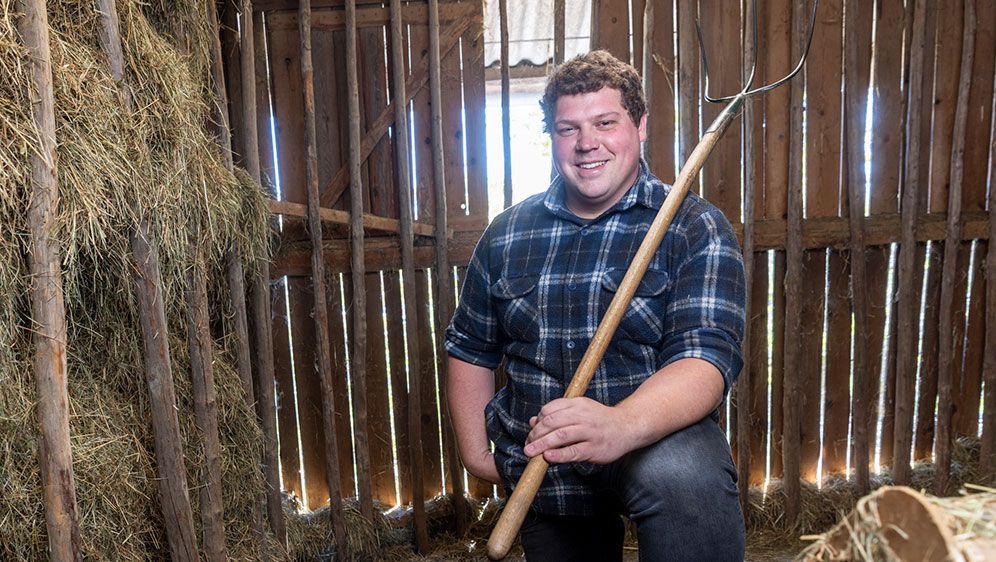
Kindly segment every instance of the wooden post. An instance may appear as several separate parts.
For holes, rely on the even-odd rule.
[[[566,46],[565,19],[565,0],[554,0],[554,52],[553,61],[554,65],[559,65],[564,62]]]
[[[281,492],[277,451],[276,419],[274,387],[273,346],[271,331],[270,288],[269,262],[264,258],[256,263],[256,270],[251,289],[251,295],[255,330],[256,380],[259,396],[256,406],[263,433],[263,472],[267,487],[265,494],[266,506],[270,529],[282,545],[287,545],[286,524],[282,508]],[[260,14],[244,17],[251,12],[251,1],[243,0],[240,41],[242,46],[240,65],[242,92],[244,161],[250,176],[257,185],[261,185],[260,158],[258,138],[257,103],[257,66],[265,65],[265,60],[256,61],[255,43],[257,31],[254,27]],[[262,36],[262,28],[257,32]]]
[[[414,261],[413,207],[409,163],[408,97],[405,87],[405,48],[401,4],[401,0],[391,0],[391,44],[394,91],[393,98],[395,129],[396,170],[398,181],[399,211],[401,229],[400,236],[406,327],[408,374],[408,415],[409,445],[411,464],[411,485],[413,502],[416,551],[423,555],[428,554],[429,546],[426,515],[423,468],[421,387],[423,374],[418,343],[419,325],[419,316],[416,304],[416,283]]]
[[[736,446],[739,495],[742,509],[745,514],[750,507],[749,500],[751,453],[750,447],[751,433],[750,405],[753,373],[751,368],[750,353],[752,337],[750,315],[753,290],[754,254],[754,226],[757,177],[755,154],[756,147],[754,131],[755,111],[755,101],[747,100],[744,107],[744,114],[740,124],[743,136],[744,194],[743,222],[744,226],[743,243],[743,258],[746,275],[745,302],[747,318],[742,345],[745,361],[734,389],[736,405]],[[743,81],[748,78],[751,68],[756,64],[755,51],[750,47],[758,41],[752,26],[746,25],[743,46]],[[652,1],[648,1],[646,6],[645,27],[645,43],[650,45],[653,35],[653,16]],[[644,48],[644,82],[649,85],[652,66],[652,49]]]
[[[678,168],[681,169],[690,156],[699,139],[699,102],[698,95],[699,73],[699,61],[696,45],[695,20],[697,16],[697,1],[679,3],[677,7],[678,15],[678,70],[677,74],[679,122],[679,157]]]
[[[159,478],[159,492],[171,555],[174,560],[199,560],[192,513],[188,492],[185,463],[183,459],[168,341],[168,327],[162,297],[162,285],[157,247],[149,236],[149,218],[139,213],[139,220],[130,233],[132,260],[137,271],[134,279],[143,339],[145,369],[151,409]],[[102,48],[108,59],[112,76],[118,84],[121,103],[128,115],[134,111],[133,101],[124,81],[124,61],[115,0],[98,0],[100,26],[98,31]]]
[[[353,291],[352,370],[352,381],[354,405],[354,432],[357,444],[356,455],[360,477],[359,488],[360,513],[369,520],[373,520],[372,488],[370,474],[370,452],[367,434],[367,421],[366,358],[367,336],[364,241],[363,220],[363,185],[361,173],[362,159],[360,145],[361,138],[360,123],[359,89],[357,73],[357,45],[356,0],[347,0],[346,7],[346,58],[349,122],[349,148],[351,220],[351,276]]]
[[[429,0],[429,76],[434,185],[435,215],[435,236],[436,294],[434,298],[439,344],[441,350],[444,333],[452,316],[453,294],[451,271],[448,254],[448,216],[443,147],[440,57],[440,30],[438,0]],[[458,536],[464,535],[469,527],[469,515],[464,499],[463,481],[457,474],[462,465],[455,447],[446,450],[446,461],[453,476],[452,481]],[[445,384],[440,383],[440,400],[447,404]],[[447,421],[443,425],[452,431],[447,408],[441,409]],[[441,360],[441,370],[444,380],[446,360]]]
[[[933,493],[939,496],[947,495],[950,472],[952,433],[952,390],[955,374],[953,368],[953,351],[957,345],[952,335],[959,331],[952,329],[952,320],[959,248],[961,244],[961,231],[962,183],[964,171],[964,154],[968,113],[968,100],[971,86],[976,26],[975,0],[965,0],[964,5],[964,24],[958,97],[950,159],[950,179],[948,197],[946,236],[942,269],[941,286],[938,362],[939,366],[935,472]],[[896,459],[894,469],[898,469],[901,461],[900,440],[900,426],[898,422],[899,402],[897,390]],[[909,438],[904,441],[905,447],[905,464],[909,467]]]
[[[981,471],[984,477],[992,478],[996,471],[996,189],[990,188],[988,201],[989,231],[987,264],[986,321],[986,339],[983,375],[985,387],[982,437],[981,442]],[[990,161],[996,160],[996,117],[991,121],[990,144]],[[990,169],[989,186],[996,185],[996,167]],[[996,91],[996,73],[994,73],[994,91]],[[996,107],[996,96],[994,96],[993,106]]]
[[[317,343],[318,368],[321,386],[326,478],[330,496],[330,516],[334,532],[336,559],[346,560],[346,548],[348,540],[341,496],[332,379],[326,284],[322,247],[322,227],[319,212],[319,202],[314,89],[311,38],[311,15],[310,0],[299,1],[298,16],[300,43],[301,73],[303,89],[304,107],[307,191],[308,195],[308,227],[311,245],[311,270],[314,295],[314,312],[313,317]]]
[[[510,127],[510,116],[509,37],[507,7],[507,0],[498,0],[500,25],[501,103],[503,157],[504,161],[503,192],[504,196],[503,203],[505,209],[512,205],[512,173]]]
[[[643,19],[643,43],[639,47],[642,51],[642,67],[640,71],[642,75],[644,94],[648,111],[653,99],[653,67],[654,27],[654,2],[650,1],[645,4]],[[650,135],[643,145],[643,154],[645,158],[652,153],[653,148]],[[661,173],[660,169],[656,172]]]
[[[853,370],[855,377],[852,394],[853,408],[853,448],[856,486],[862,496],[869,491],[869,445],[870,441],[872,382],[876,379],[868,374],[867,347],[866,339],[869,328],[867,320],[868,298],[868,286],[866,281],[865,236],[864,232],[865,210],[864,124],[856,116],[864,114],[867,83],[852,75],[859,66],[859,42],[858,27],[853,19],[858,15],[858,0],[847,0],[845,11],[845,71],[847,75],[845,82],[845,147],[848,207],[848,221],[850,232],[849,249],[850,253],[852,308],[854,327]]]
[[[791,112],[788,192],[787,197],[786,273],[784,282],[786,295],[784,339],[788,342],[796,341],[800,334],[802,304],[801,300],[803,255],[802,240],[802,123],[803,111],[802,102],[804,83],[796,80],[791,86]],[[800,354],[798,345],[784,345],[783,444],[783,485],[786,496],[785,505],[786,522],[790,527],[797,525],[800,505],[801,404],[797,397],[802,390],[799,383]],[[794,5],[791,30],[793,60],[798,60],[804,50],[806,6]]]
[[[67,334],[57,221],[59,201],[57,165],[55,113],[47,12],[44,0],[22,0],[16,9],[22,14],[16,27],[29,54],[32,86],[32,115],[39,137],[39,147],[30,157],[32,169],[31,194],[28,212],[30,239],[29,269],[32,281],[30,289],[32,321],[32,341],[35,348],[33,362],[36,387],[38,395],[37,414],[40,432],[39,463],[45,502],[46,526],[50,556],[55,562],[82,560],[81,543],[70,438],[66,348]]]

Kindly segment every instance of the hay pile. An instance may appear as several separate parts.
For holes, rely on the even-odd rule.
[[[71,435],[84,558],[136,560],[168,558],[168,548],[159,509],[153,442],[136,305],[133,293],[128,234],[140,215],[150,221],[152,237],[159,246],[183,445],[190,487],[200,485],[200,442],[194,426],[184,315],[184,271],[203,262],[214,286],[223,286],[223,254],[236,241],[250,262],[268,254],[265,195],[244,176],[235,176],[224,167],[216,145],[206,129],[213,103],[208,78],[206,3],[190,1],[143,4],[135,0],[118,0],[129,87],[135,99],[135,114],[124,113],[98,41],[95,3],[89,0],[48,1],[56,108],[60,202],[58,219],[66,298]],[[45,521],[37,459],[37,434],[28,295],[26,218],[31,155],[37,144],[30,113],[27,57],[18,40],[14,0],[0,0],[0,141],[0,350],[0,498],[0,559],[46,559]],[[262,441],[251,410],[245,406],[231,351],[230,312],[215,306],[213,322],[218,329],[214,365],[223,458],[224,505],[228,552],[233,559],[253,559],[259,555],[250,529],[252,501],[263,486],[258,460]],[[198,522],[196,490],[190,495]],[[190,254],[195,246],[202,258]],[[212,301],[227,302],[215,294]]]

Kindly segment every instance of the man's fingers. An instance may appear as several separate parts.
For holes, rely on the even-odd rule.
[[[575,444],[584,439],[583,430],[580,426],[574,425],[570,426],[558,428],[536,438],[528,440],[524,451],[526,455],[532,457],[545,451]]]
[[[576,443],[566,447],[554,449],[547,449],[543,454],[546,461],[552,463],[562,463],[577,462],[585,459],[584,450],[587,448],[584,443]]]

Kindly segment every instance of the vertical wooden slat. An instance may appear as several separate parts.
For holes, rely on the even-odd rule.
[[[432,148],[431,137],[432,133],[430,95],[429,88],[420,88],[412,100],[410,106],[413,116],[411,124],[413,140],[412,149],[412,159],[415,164],[413,178],[416,193],[415,199],[418,209],[417,220],[433,224],[435,215],[435,206],[433,184]],[[408,71],[410,76],[414,62],[428,54],[428,27],[425,23],[411,22],[408,27],[411,59],[408,64]]]
[[[361,514],[369,520],[373,520],[370,441],[367,432],[367,369],[366,365],[367,347],[367,304],[365,278],[364,234],[362,221],[364,208],[360,146],[360,110],[359,87],[357,72],[357,54],[356,0],[346,0],[346,60],[349,120],[349,143],[350,197],[351,264],[352,272],[351,277],[353,294],[352,365],[354,397],[354,430],[358,468]]]
[[[629,0],[592,0],[592,49],[605,49],[621,60],[627,63],[631,63],[631,54],[629,46]]]
[[[846,467],[847,435],[847,396],[851,394],[850,406],[853,410],[852,430],[856,488],[866,494],[870,485],[868,454],[874,427],[871,411],[874,378],[869,367],[867,348],[868,326],[868,291],[864,229],[866,182],[864,159],[867,97],[870,77],[872,16],[871,4],[849,0],[845,6],[845,51],[844,58],[845,90],[844,94],[845,110],[844,167],[847,186],[847,214],[850,230],[850,274],[852,305],[846,314],[838,306],[847,306],[847,278],[838,276],[839,267],[831,267],[831,293],[830,312],[833,337],[829,340],[831,345],[840,346],[839,338],[853,339],[854,345],[849,354],[853,359],[853,365],[835,363],[833,368],[828,368],[827,423],[828,432],[825,438],[825,466],[828,472],[842,471]],[[853,392],[848,391],[852,371],[854,376]],[[840,255],[832,252],[831,261]],[[851,325],[853,317],[853,337]]]
[[[987,287],[985,305],[986,309],[984,373],[983,377],[985,386],[983,424],[983,432],[981,441],[980,462],[982,475],[992,478],[996,472],[996,189],[990,189],[988,200],[989,222],[989,237],[986,264]],[[990,110],[992,114],[990,134],[990,161],[996,161],[996,96]],[[990,167],[989,185],[996,185],[996,167]],[[996,72],[994,72],[994,90],[996,90]]]
[[[398,195],[401,230],[399,234],[402,254],[402,277],[405,324],[405,339],[407,343],[408,395],[408,446],[410,461],[410,481],[414,518],[416,551],[425,554],[428,550],[428,537],[424,498],[423,446],[421,418],[423,413],[422,388],[425,374],[418,339],[420,320],[417,307],[412,225],[413,213],[409,163],[408,105],[400,100],[408,100],[405,85],[406,74],[404,62],[405,44],[403,36],[403,24],[400,0],[392,0],[390,5],[391,13],[391,46],[395,127],[396,166],[398,181]]]
[[[559,65],[564,62],[566,38],[565,31],[565,0],[554,0],[554,52],[553,61],[554,65]]]
[[[394,459],[392,447],[391,414],[389,404],[387,360],[385,350],[383,303],[381,296],[380,272],[369,272],[365,274],[364,289],[367,294],[366,303],[366,315],[370,320],[367,333],[366,361],[367,369],[363,371],[352,371],[358,375],[364,374],[368,391],[367,404],[369,435],[370,475],[374,500],[388,506],[396,505],[397,500],[394,482]]]
[[[703,36],[709,64],[709,77],[703,76],[703,84],[708,83],[708,94],[715,97],[735,94],[742,88],[742,62],[740,2],[717,2],[707,1],[700,3]],[[737,222],[741,215],[741,132],[739,127],[731,127],[718,142],[702,169],[701,178],[705,198],[715,205],[732,221]],[[719,104],[702,102],[702,118],[704,123],[712,123],[723,107]]]
[[[821,448],[821,436],[820,432],[822,347],[823,341],[825,298],[825,272],[826,250],[806,250],[802,255],[801,275],[800,330],[786,339],[786,344],[799,349],[798,371],[796,375],[799,390],[792,400],[799,403],[800,412],[806,412],[800,418],[800,440],[799,457],[800,477],[809,482],[816,482],[817,466]]]
[[[920,178],[919,159],[914,156],[920,154],[920,105],[922,97],[923,63],[925,47],[925,21],[929,0],[925,0],[916,4],[914,13],[910,63],[909,98],[907,109],[905,164],[905,177],[903,183],[901,211],[901,239],[896,278],[898,291],[897,324],[895,335],[896,356],[894,430],[892,442],[896,444],[893,451],[892,464],[895,470],[908,456],[908,441],[911,429],[915,377],[913,341],[916,318],[916,310],[914,274],[915,242],[915,226]],[[903,443],[907,443],[907,451],[901,451]],[[887,442],[889,433],[884,433]]]
[[[67,333],[57,224],[59,200],[57,168],[55,110],[46,4],[43,0],[21,0],[16,9],[21,13],[17,23],[18,32],[30,56],[32,116],[38,135],[38,149],[29,156],[32,168],[31,193],[28,215],[30,238],[31,309],[34,377],[38,396],[37,415],[40,436],[39,447],[39,466],[44,495],[48,553],[57,562],[82,560],[81,541],[70,438],[67,369]],[[120,40],[115,38],[118,56],[120,56]]]
[[[936,3],[936,13],[937,27],[936,42],[932,47],[929,42],[926,56],[933,58],[934,64],[931,122],[925,124],[931,131],[929,139],[930,163],[927,183],[930,212],[943,212],[947,207],[950,176],[950,164],[957,99],[959,95],[959,62],[962,49],[964,0],[950,0]],[[929,80],[931,76],[924,75]]]
[[[773,328],[771,347],[771,377],[770,384],[771,406],[771,416],[769,422],[771,429],[769,437],[771,445],[771,470],[769,474],[770,479],[783,478],[784,473],[783,458],[784,439],[783,435],[785,412],[783,408],[786,393],[785,360],[785,351],[787,344],[785,337],[786,309],[786,294],[782,287],[786,272],[786,252],[779,251],[774,254],[774,271],[768,274],[773,276],[774,283],[772,324]]]
[[[411,473],[412,465],[412,456],[408,445],[410,441],[408,420],[410,416],[409,390],[406,372],[405,348],[404,344],[405,332],[402,323],[403,303],[400,291],[400,276],[396,270],[383,271],[384,295],[384,308],[387,312],[385,329],[386,331],[385,350],[388,354],[390,366],[389,370],[391,401],[390,415],[393,423],[395,444],[394,454],[397,464],[398,490],[399,494],[396,501],[400,505],[407,505],[413,501]]]
[[[693,0],[677,4],[678,22],[678,66],[677,83],[679,100],[678,104],[679,118],[679,170],[688,158],[696,145],[700,136],[699,95],[699,62],[695,29],[695,22],[698,12],[697,1]]]
[[[444,162],[446,167],[445,183],[447,192],[448,211],[450,218],[459,217],[464,218],[467,212],[467,203],[465,195],[464,142],[465,131],[463,121],[461,62],[459,50],[455,49],[441,56],[441,100]]]
[[[264,259],[256,263],[257,271],[251,290],[251,295],[255,328],[257,412],[260,419],[264,437],[263,471],[267,486],[266,495],[266,507],[270,528],[280,543],[286,545],[287,539],[282,503],[277,452],[277,436],[274,388],[274,342],[271,331],[272,321],[269,262]],[[244,60],[241,62],[243,121],[242,137],[246,147],[244,157],[247,170],[255,183],[263,187],[262,174],[275,178],[271,142],[270,111],[265,28],[262,14],[253,14],[251,18],[242,18]],[[247,1],[243,6],[244,15],[252,7]]]
[[[975,241],[974,256],[972,256],[972,244],[968,243],[963,244],[964,253],[961,263],[968,264],[974,259],[973,267],[967,271],[964,277],[967,283],[968,277],[972,276],[973,282],[970,291],[961,302],[963,308],[968,305],[967,313],[963,310],[961,316],[955,317],[964,324],[962,340],[957,341],[956,355],[962,358],[960,385],[956,386],[957,397],[956,401],[957,407],[952,421],[953,435],[956,438],[964,436],[974,438],[979,435],[979,423],[980,403],[982,392],[982,369],[984,354],[985,310],[984,302],[986,285],[984,262],[987,248],[986,241]]]
[[[844,474],[846,467],[847,453],[850,443],[848,439],[849,421],[851,414],[851,394],[850,387],[852,351],[851,346],[852,312],[849,300],[849,282],[848,255],[840,252],[831,251],[829,256],[827,314],[827,346],[825,408],[822,473],[824,478],[830,474]],[[871,388],[863,388],[866,411],[864,419],[867,420],[867,402]],[[867,382],[871,379],[866,376],[856,380]],[[866,421],[864,438],[866,443],[868,438]],[[866,445],[862,449],[868,451]]]
[[[803,97],[804,85],[796,80],[791,86],[791,100],[789,168],[787,202],[786,271],[784,280],[786,297],[784,334],[785,340],[783,415],[782,455],[783,459],[783,483],[786,496],[785,511],[787,525],[795,525],[798,519],[800,496],[800,458],[801,402],[797,398],[802,391],[800,375],[801,360],[799,347],[793,341],[801,333],[803,256],[801,234],[803,186],[802,179],[802,166],[803,148],[802,141]],[[805,6],[795,6],[792,13],[792,59],[798,59],[802,55],[804,36]]]
[[[631,63],[642,75],[644,50],[643,48],[644,42],[645,24],[644,20],[646,9],[647,0],[630,0],[630,16],[632,21],[627,23],[629,34],[632,34],[631,43]]]
[[[964,160],[965,135],[968,115],[968,99],[972,77],[976,20],[974,0],[967,0],[964,5],[963,41],[960,62],[960,74],[949,164],[950,176],[944,263],[942,269],[939,355],[940,370],[938,386],[937,449],[934,494],[944,495],[948,486],[952,435],[953,384],[958,373],[954,368],[953,352],[961,347],[959,342],[952,341],[951,335],[959,331],[946,329],[952,322],[952,302],[954,298],[954,277],[956,273],[958,253],[957,249],[961,241],[961,198]],[[900,463],[898,431],[899,427],[897,423],[897,449],[896,466]]]
[[[351,312],[348,307],[352,297],[347,283],[340,287],[338,272],[329,275],[329,330],[331,341],[330,349],[332,360],[333,386],[339,390],[334,394],[340,482],[342,495],[346,497],[355,494],[353,437],[350,410],[350,397],[349,380],[347,376],[347,334]],[[347,306],[345,318],[343,314],[344,305]]]
[[[442,109],[440,45],[440,32],[438,0],[429,0],[429,83],[431,110],[431,124],[433,185],[435,205],[435,267],[437,274],[435,305],[438,348],[442,350],[442,336],[452,314],[452,284],[448,274],[450,270],[447,247],[448,231],[448,209],[446,184],[448,172],[444,158],[443,115]],[[456,506],[457,535],[463,535],[468,529],[470,516],[462,499],[464,491],[462,480],[458,476],[457,467],[461,466],[455,446],[448,446],[446,462],[450,466],[451,484]],[[440,372],[445,374],[445,362],[440,358]],[[445,400],[445,385],[440,384],[441,398]],[[450,427],[447,416],[446,426]]]
[[[300,449],[298,443],[298,413],[295,398],[293,371],[293,358],[290,346],[292,313],[288,313],[289,304],[287,297],[296,278],[286,277],[273,288],[272,313],[268,321],[271,329],[273,350],[272,359],[275,387],[275,415],[279,446],[278,455],[283,489],[293,493],[299,499],[304,500],[304,488],[301,475]],[[276,490],[281,491],[279,485]]]
[[[223,152],[229,150],[239,157],[239,163],[244,166],[245,145],[242,135],[244,128],[242,98],[243,100],[241,65],[243,43],[240,37],[238,19],[241,1],[236,0],[225,0],[221,5],[221,25],[219,30],[217,11],[213,16],[212,28],[217,30],[214,34],[217,45],[212,45],[212,49],[219,48],[217,63],[212,59],[212,75],[216,79],[212,82],[225,84],[225,98],[218,97],[217,109],[225,113],[225,120],[229,126],[229,134],[218,131]],[[216,118],[216,126],[221,124],[220,118]],[[230,143],[225,145],[226,139]]]
[[[918,265],[929,259],[929,268],[918,276],[918,282],[924,287],[921,296],[924,302],[923,313],[921,320],[924,327],[922,337],[921,362],[919,366],[920,375],[918,382],[919,398],[916,421],[916,430],[913,460],[931,459],[935,434],[935,403],[937,395],[938,367],[937,361],[940,287],[940,266],[943,246],[937,242],[930,245],[929,255],[925,244],[918,253],[917,259]],[[926,285],[923,285],[923,275],[927,275]]]
[[[987,9],[990,4],[976,0],[976,8],[977,19],[974,61],[966,133],[966,140],[964,156],[963,207],[965,212],[986,210],[989,161],[989,152],[991,145],[990,135],[993,112],[994,84],[988,77],[993,75],[996,64],[996,9]]]
[[[755,258],[751,275],[751,308],[748,317],[750,324],[750,338],[747,357],[748,367],[751,374],[748,380],[752,387],[749,393],[749,404],[744,399],[740,400],[738,413],[749,412],[746,416],[750,423],[749,437],[750,454],[748,486],[763,486],[766,475],[768,427],[768,347],[771,343],[768,337],[767,325],[768,303],[768,256],[765,252],[758,254]]]
[[[159,479],[159,497],[172,558],[176,560],[199,560],[191,506],[188,494],[185,463],[183,458],[168,338],[168,326],[165,314],[157,244],[150,236],[150,218],[142,213],[130,233],[131,256],[135,269],[134,281],[142,332],[145,370],[150,402]],[[102,0],[98,3],[100,43],[111,69],[111,75],[117,83],[122,107],[129,114],[134,111],[133,100],[125,84],[125,65],[115,0]],[[40,11],[45,7],[34,6]]]
[[[503,207],[508,209],[512,204],[512,176],[511,143],[509,66],[509,39],[507,5],[507,0],[498,0],[500,27],[500,59],[501,115],[503,158]]]
[[[488,223],[487,141],[486,136],[486,117],[485,113],[486,101],[484,65],[483,13],[479,11],[473,15],[474,23],[468,27],[461,37],[462,68],[466,143],[465,165],[468,196],[467,202],[471,216],[477,219],[473,224],[483,229]],[[475,3],[479,7],[483,7],[482,3]]]
[[[433,320],[430,315],[429,269],[415,270],[415,288],[414,292],[415,302],[414,312],[417,316],[419,329],[416,338],[420,362],[417,369],[421,376],[421,414],[422,458],[424,465],[423,475],[424,479],[423,494],[424,500],[443,494],[442,463],[442,453],[440,446],[439,418],[437,412],[437,406],[445,407],[445,403],[440,406],[436,374],[435,351],[432,335]]]
[[[677,116],[675,111],[677,59],[674,52],[673,36],[674,22],[672,0],[646,3],[649,19],[645,18],[645,34],[646,54],[643,65],[648,104],[648,139],[645,149],[645,156],[651,169],[665,182],[673,182],[676,176],[675,149],[675,120]]]

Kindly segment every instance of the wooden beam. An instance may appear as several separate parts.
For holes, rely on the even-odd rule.
[[[982,437],[981,442],[981,471],[984,477],[992,478],[996,471],[996,189],[990,188],[988,201],[989,219],[989,237],[987,261],[986,305],[986,335],[985,342],[983,376],[985,387]],[[996,111],[993,112],[994,117],[991,121],[990,144],[990,161],[996,160]],[[989,186],[996,186],[996,167],[990,167]],[[996,110],[996,96],[994,96],[992,109]],[[994,72],[994,90],[996,90],[996,72]]]
[[[38,135],[39,147],[29,155],[32,171],[30,202],[28,212],[30,247],[29,257],[32,342],[34,346],[33,367],[38,398],[37,415],[40,433],[39,464],[44,497],[48,550],[51,559],[60,562],[82,560],[81,537],[76,497],[69,423],[69,400],[67,384],[67,336],[58,226],[59,191],[57,168],[55,111],[47,13],[45,0],[23,0],[16,6],[21,15],[17,22],[17,29],[27,51],[33,91],[32,116]]]
[[[351,275],[353,294],[352,364],[354,399],[354,430],[357,445],[356,454],[359,472],[359,501],[361,514],[369,520],[373,521],[372,488],[370,458],[370,446],[368,438],[367,417],[366,363],[367,331],[364,245],[363,218],[363,189],[361,171],[362,160],[361,149],[359,90],[357,71],[358,53],[357,49],[356,0],[347,0],[346,53],[349,124],[349,173],[353,179],[351,189]]]
[[[394,103],[396,169],[398,180],[398,198],[401,229],[400,238],[402,260],[403,300],[406,321],[405,332],[407,345],[408,385],[408,443],[411,468],[410,478],[411,482],[416,552],[423,555],[428,553],[429,547],[424,488],[424,470],[422,432],[422,407],[421,402],[422,374],[418,342],[419,318],[416,306],[416,283],[414,263],[414,242],[412,192],[409,166],[410,162],[408,116],[408,104]],[[407,100],[405,61],[406,44],[404,40],[401,0],[391,0],[391,39],[392,71],[395,99]]]
[[[786,239],[785,312],[785,322],[783,338],[787,341],[793,341],[801,330],[803,253],[802,246],[802,177],[803,139],[802,130],[804,82],[797,80],[791,84],[791,111],[788,196],[788,223]],[[786,345],[784,349],[784,375],[782,456],[783,462],[783,485],[786,496],[785,503],[786,522],[790,527],[797,524],[800,506],[801,403],[798,397],[802,391],[799,374],[801,360],[798,345]],[[792,12],[792,22],[791,31],[793,60],[798,60],[803,54],[805,35],[805,22],[807,9],[805,5],[794,5]]]
[[[436,226],[435,237],[436,292],[435,303],[438,344],[442,350],[443,333],[452,316],[452,282],[448,249],[448,211],[446,190],[441,86],[441,46],[439,8],[439,0],[429,0],[429,50],[428,54],[431,113],[432,165],[434,177],[435,215]],[[463,499],[464,495],[463,480],[456,475],[461,465],[456,447],[449,447],[447,451],[446,463],[450,466],[458,536],[463,536],[469,528],[470,514]],[[444,427],[453,432],[447,407],[442,407]],[[446,362],[441,353],[439,368],[440,378],[445,380]],[[448,404],[445,385],[440,385],[440,400]]]
[[[392,100],[372,122],[359,145],[361,163],[368,158],[394,121],[394,106]],[[349,164],[341,167],[326,186],[321,190],[321,206],[326,207],[331,207],[337,202],[349,185],[351,174]],[[411,102],[428,80],[428,55],[421,59],[418,66],[413,69],[406,82],[406,106]],[[465,18],[457,21],[447,29],[441,50],[444,55],[450,52],[459,43],[460,37],[469,26],[474,18]]]
[[[287,11],[296,11],[299,4],[299,0],[252,0],[252,8],[254,12]],[[346,0],[312,0],[312,8],[338,8],[342,9],[346,4]],[[369,6],[379,7],[383,4],[382,0],[357,0],[356,5],[366,8]]]
[[[942,269],[941,286],[938,363],[939,367],[935,470],[933,493],[939,496],[947,495],[949,482],[953,433],[952,429],[954,368],[961,361],[954,361],[954,349],[960,348],[960,342],[952,341],[958,331],[952,329],[953,312],[959,249],[961,245],[961,222],[962,190],[969,95],[971,89],[976,27],[975,0],[965,0],[964,5],[964,22],[960,74],[955,118],[950,156],[950,171],[947,214],[948,218]],[[894,470],[904,463],[904,477],[908,471],[909,457],[909,440],[900,441],[900,431],[912,432],[912,384],[906,391],[910,394],[903,405],[908,408],[909,421],[904,418],[903,428],[899,424],[900,401],[897,389],[896,451],[895,455]],[[900,442],[906,445],[906,451],[899,451]]]
[[[311,40],[312,33],[310,0],[300,1],[298,10],[302,90],[304,107],[308,227],[312,247],[311,258],[311,276],[314,293],[313,321],[317,343],[317,365],[321,389],[326,481],[330,496],[330,516],[336,548],[336,560],[343,561],[347,559],[346,547],[348,539],[341,492],[335,422],[334,391],[332,383],[331,356],[328,317],[328,304],[324,263],[321,247],[322,237],[322,223],[319,213],[319,197],[316,126],[314,88],[314,71]]]
[[[565,53],[566,36],[565,29],[565,12],[566,14],[565,0],[554,0],[554,53],[553,60],[555,66],[564,63]]]
[[[149,395],[159,479],[159,495],[172,559],[180,561],[199,560],[182,450],[168,339],[168,325],[165,314],[162,284],[157,245],[149,238],[150,218],[140,211],[138,222],[130,231],[131,258],[135,268],[134,282],[143,339],[145,372]],[[99,37],[102,48],[110,66],[112,76],[118,85],[120,103],[128,114],[134,113],[134,104],[129,90],[125,84],[125,66],[115,0],[99,0],[97,7],[99,14]]]
[[[500,54],[501,112],[503,159],[503,209],[512,206],[512,172],[511,149],[510,100],[509,53],[509,38],[507,4],[507,0],[498,0],[500,27]]]
[[[375,5],[368,5],[356,11],[357,30],[383,27],[390,24],[390,9],[380,2]],[[346,10],[313,10],[311,21],[312,30],[344,30],[346,25]],[[470,2],[453,2],[440,6],[440,14],[441,20],[448,23],[464,19],[477,12],[477,8]],[[275,30],[293,30],[298,28],[298,17],[295,6],[295,11],[274,12],[267,15],[268,27]],[[428,16],[428,8],[425,2],[419,3],[408,3],[402,6],[402,20],[409,23],[426,23]],[[319,1],[315,0],[312,8],[318,7]]]
[[[850,263],[854,345],[852,353],[855,377],[852,393],[853,411],[853,448],[856,486],[864,496],[870,488],[869,457],[872,424],[871,409],[874,377],[869,376],[867,354],[868,316],[868,290],[865,253],[865,188],[866,179],[864,161],[865,112],[868,75],[862,72],[870,61],[860,60],[859,54],[865,54],[858,41],[870,41],[871,37],[859,36],[859,0],[847,0],[845,8],[845,74],[845,164],[847,185]]]
[[[265,499],[269,527],[281,545],[287,546],[287,533],[282,503],[277,446],[276,411],[274,391],[274,365],[271,317],[270,262],[264,258],[256,262],[251,292],[256,358],[255,386],[259,393],[256,408],[263,434],[263,450],[262,469],[266,484]],[[265,38],[260,15],[247,16],[251,2],[243,0],[240,37],[241,47],[240,72],[242,88],[242,135],[245,154],[243,158],[247,170],[254,183],[262,188],[258,118],[259,113],[268,114],[268,108],[263,112],[263,100],[268,100],[264,48],[257,49],[257,41],[262,45]]]
[[[377,216],[369,213],[363,213],[362,220],[363,228],[392,233],[399,233],[401,229],[401,222],[397,219]],[[284,201],[270,200],[268,204],[271,213],[298,218],[307,218],[307,205]],[[351,224],[351,212],[321,207],[319,211],[320,220],[331,223],[347,225]],[[413,222],[413,233],[422,236],[434,236],[434,226],[423,223]]]

